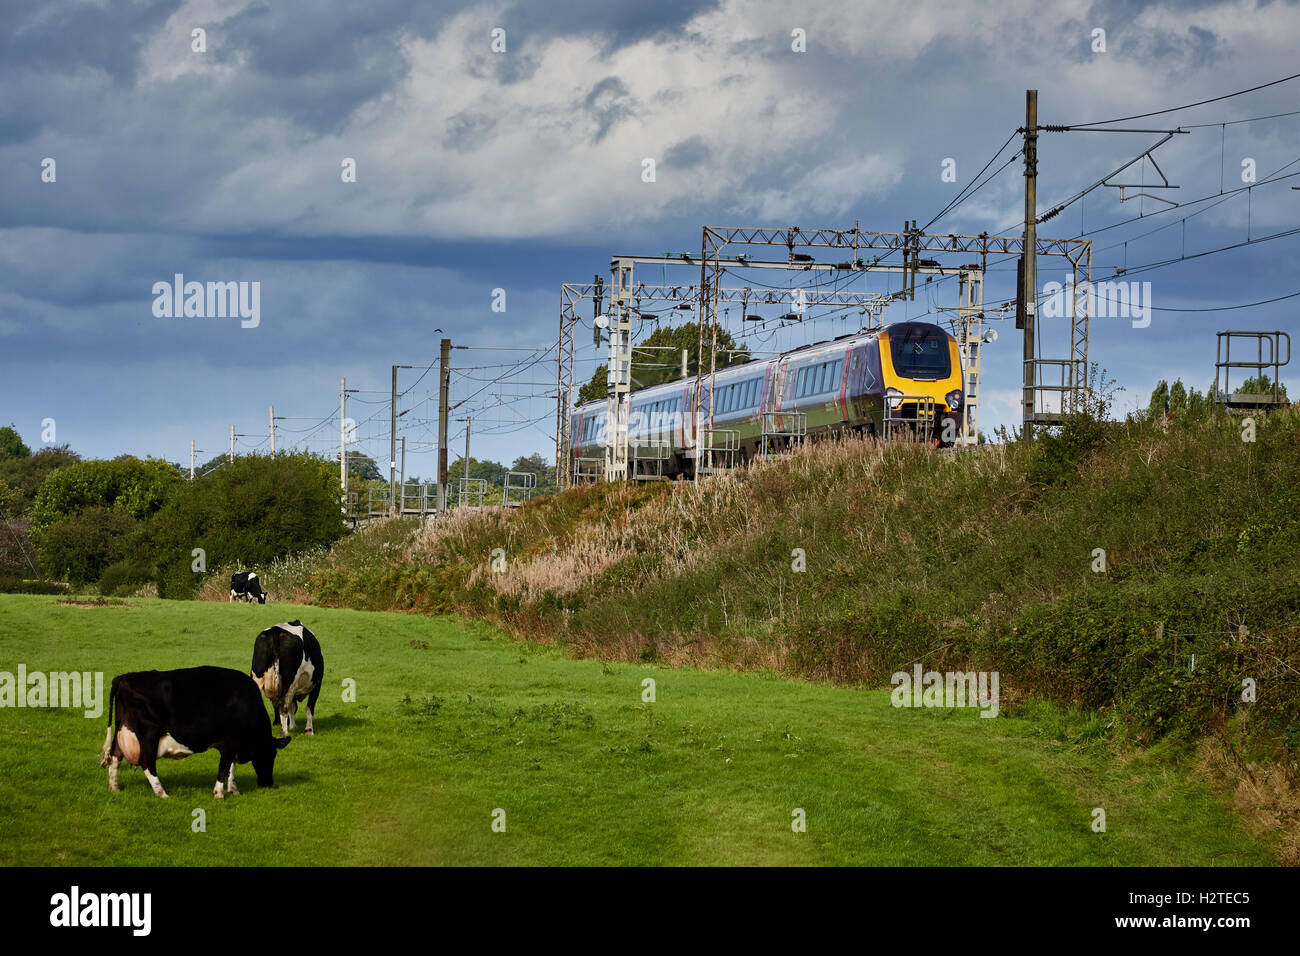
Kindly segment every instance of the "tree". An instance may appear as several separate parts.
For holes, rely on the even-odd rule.
[[[1259,378],[1252,377],[1247,379],[1234,389],[1234,394],[1271,394],[1274,384],[1270,377],[1262,374]],[[1283,398],[1287,397],[1286,386],[1277,382],[1278,394]]]
[[[537,482],[533,494],[539,494],[553,492],[555,485],[555,471],[554,466],[548,463],[539,452],[531,455],[517,457],[509,470],[520,472],[528,472],[537,476]]]
[[[25,513],[31,506],[41,485],[51,473],[82,460],[65,444],[58,446],[49,446],[41,448],[33,455],[23,458],[0,459],[0,479],[22,495],[22,506],[16,513]]]
[[[695,323],[687,323],[680,326],[657,328],[644,342],[634,346],[631,387],[634,391],[680,378],[682,348],[688,351],[688,369],[692,374],[699,366],[699,326]],[[718,329],[716,369],[749,361],[750,355],[747,348],[737,349],[733,338],[726,330]],[[578,404],[605,398],[608,392],[608,365],[601,365],[596,370],[591,380],[582,386],[577,397]],[[703,369],[707,375],[710,361],[710,338],[706,333]]]
[[[193,482],[180,482],[174,493],[148,523],[145,533],[161,597],[182,598],[191,597],[201,577],[193,569],[194,549],[202,549],[207,570],[235,562],[254,569],[289,554],[331,545],[346,532],[339,507],[341,492],[336,462],[306,453],[288,453],[271,456],[241,456]]]
[[[50,578],[65,580],[77,587],[98,580],[109,566],[124,559],[131,552],[131,539],[139,523],[123,510],[96,505],[88,507],[74,515],[60,518],[49,525],[39,537],[39,562],[42,572]]]
[[[29,448],[23,442],[19,434],[14,427],[10,426],[0,427],[0,460],[23,459],[30,457],[31,453]]]
[[[349,479],[355,478],[365,481],[375,481],[386,480],[385,476],[381,473],[374,459],[359,451],[351,450],[347,455]]]
[[[132,456],[122,456],[111,461],[96,460],[80,461],[52,472],[41,485],[32,508],[32,530],[37,539],[55,521],[74,516],[89,507],[104,507],[119,510],[138,520],[146,519],[162,507],[171,492],[182,484],[181,476],[174,466],[160,459],[139,459]]]
[[[21,491],[8,485],[4,480],[0,478],[0,520],[7,520],[18,516],[25,509],[25,503]]]
[[[1179,378],[1169,389],[1169,403],[1170,411],[1175,414],[1184,414],[1187,409],[1188,395],[1185,387]]]
[[[487,481],[489,486],[503,486],[506,467],[500,463],[471,457],[468,474],[471,479],[483,479]],[[448,484],[454,487],[464,475],[464,459],[462,458],[448,467]]]
[[[1167,381],[1162,379],[1158,383],[1151,396],[1148,408],[1148,416],[1152,418],[1161,417],[1166,412],[1169,396],[1169,387]]]

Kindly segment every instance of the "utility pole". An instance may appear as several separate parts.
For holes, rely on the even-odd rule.
[[[275,424],[274,407],[269,405],[270,423],[270,430],[269,434],[270,438],[270,451],[273,456],[275,453]]]
[[[235,426],[232,424],[230,428],[230,442],[229,461],[233,464],[235,437]]]
[[[681,351],[681,377],[684,381],[688,376],[688,359],[689,353],[688,349],[683,348]]]
[[[441,341],[440,356],[440,386],[437,491],[437,507],[439,515],[445,512],[447,500],[448,460],[448,448],[449,383],[450,373],[449,362],[451,346],[451,340],[444,337]]]
[[[191,440],[190,445],[190,480],[193,481],[195,476],[195,444],[194,440]]]
[[[400,479],[401,499],[398,509],[400,515],[404,501],[405,477],[405,465],[406,449],[405,436],[401,437],[401,462]]]
[[[393,514],[394,502],[396,461],[397,390],[397,379],[398,365],[393,365],[391,369],[391,409],[390,432],[390,477],[389,514]]]
[[[466,425],[465,446],[465,453],[462,465],[462,476],[458,503],[462,506],[467,504],[469,495],[469,487],[468,482],[469,474],[470,433],[471,419],[467,417],[463,419],[459,418],[455,421],[464,421]]]
[[[342,377],[340,393],[340,480],[344,498],[345,508],[347,499],[348,473],[346,443],[346,379]]]
[[[1036,259],[1036,186],[1037,160],[1037,90],[1026,90],[1026,123],[1024,133],[1025,195],[1025,220],[1021,295],[1023,303],[1023,385],[1022,438],[1032,439],[1035,408],[1035,383]]]

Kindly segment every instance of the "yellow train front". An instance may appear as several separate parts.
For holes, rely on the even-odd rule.
[[[944,447],[952,445],[962,433],[965,399],[960,353],[956,339],[936,324],[919,322],[902,322],[888,326],[879,333],[876,351],[883,393],[880,397],[881,412],[877,430],[886,435],[901,427],[911,429],[914,437],[924,437]]]
[[[948,447],[961,435],[965,407],[962,369],[957,342],[946,330],[932,323],[905,321],[876,330],[848,335],[767,358],[729,367],[714,375],[712,394],[707,376],[696,399],[694,377],[634,391],[629,400],[629,452],[634,460],[652,453],[661,476],[693,475],[702,433],[708,428],[711,413],[715,449],[718,435],[724,433],[738,463],[753,458],[764,446],[773,451],[805,437],[812,440],[838,433],[855,432],[885,439],[913,438]],[[606,403],[602,400],[574,408],[570,422],[570,453],[575,475],[603,475]]]

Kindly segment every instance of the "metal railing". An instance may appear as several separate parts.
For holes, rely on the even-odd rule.
[[[605,472],[605,457],[586,456],[584,457],[574,457],[570,478],[570,483],[593,483],[604,479]]]
[[[400,514],[414,514],[425,515],[437,512],[437,483],[407,483],[399,486],[399,496],[398,501]]]
[[[937,419],[935,398],[928,395],[901,395],[886,400],[882,421],[884,441],[901,439],[928,442],[932,440]]]
[[[1290,336],[1282,331],[1229,330],[1217,332],[1215,403],[1228,411],[1272,410],[1289,404],[1287,397],[1283,394],[1279,380],[1280,368],[1289,364],[1291,356]],[[1246,393],[1233,393],[1230,381],[1231,369],[1251,370],[1254,374],[1247,376],[1247,381],[1253,378],[1257,385],[1262,383],[1267,369],[1273,370],[1269,390]],[[1233,339],[1255,340],[1256,348],[1255,360],[1232,360],[1231,350]],[[1284,345],[1286,357],[1281,358]]]
[[[761,414],[761,431],[758,452],[760,457],[765,458],[780,451],[788,450],[803,442],[807,435],[807,413],[797,411],[766,411]]]
[[[467,507],[482,508],[483,500],[487,490],[487,480],[479,478],[461,478],[459,484],[459,492],[458,507]]]
[[[508,507],[517,507],[528,501],[537,485],[537,474],[529,472],[508,471],[505,476],[503,487],[503,506]]]
[[[1023,361],[1032,368],[1035,380],[1032,388],[1034,404],[1030,421],[1034,424],[1060,424],[1066,416],[1082,409],[1084,391],[1082,361],[1078,359],[1036,359]],[[1039,369],[1044,366],[1058,368],[1060,374],[1059,383],[1051,384],[1039,383],[1037,374]],[[1056,408],[1046,408],[1048,395],[1057,395]]]
[[[640,438],[629,441],[629,478],[634,481],[643,480],[662,480],[667,477],[664,472],[665,467],[671,456],[671,443],[665,439],[649,439]]]
[[[739,430],[724,428],[705,428],[700,431],[701,440],[698,451],[697,470],[700,474],[713,474],[728,471],[735,468],[739,453]]]

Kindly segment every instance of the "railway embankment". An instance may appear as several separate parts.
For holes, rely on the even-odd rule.
[[[949,452],[851,439],[823,444],[703,482],[587,486],[519,508],[465,512],[436,523],[390,522],[354,536],[295,571],[297,598],[329,606],[465,615],[491,621],[521,639],[559,644],[579,656],[691,666],[768,670],[818,681],[882,686],[909,669],[999,672],[1003,713],[1044,702],[1088,712],[1089,736],[1198,748],[1205,771],[1247,784],[1239,799],[1273,807],[1260,826],[1294,827],[1300,813],[1294,799],[1300,712],[1300,415],[1294,409],[1258,421],[1252,433],[1226,416],[1197,422],[1103,422],[1082,418],[1050,437]]]

